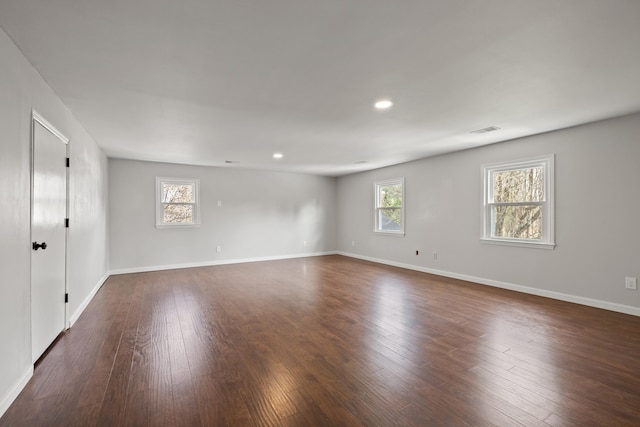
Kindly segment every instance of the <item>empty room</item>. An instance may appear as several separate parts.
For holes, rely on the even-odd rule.
[[[640,1],[548,0],[300,1],[0,0],[0,426],[640,426],[640,27]]]

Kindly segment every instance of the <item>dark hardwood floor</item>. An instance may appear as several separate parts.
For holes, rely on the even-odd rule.
[[[33,378],[0,421],[0,426],[363,426],[640,426],[640,318],[337,256],[322,257],[111,276],[73,328],[63,334],[37,366]]]

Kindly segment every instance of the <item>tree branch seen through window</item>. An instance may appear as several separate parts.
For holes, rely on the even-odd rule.
[[[483,165],[484,177],[484,201],[483,240],[490,243],[513,244],[523,245],[535,243],[538,247],[553,248],[555,245],[553,241],[554,231],[553,202],[553,155],[534,159],[510,163]]]
[[[199,180],[195,179],[163,178],[156,178],[157,199],[156,214],[156,227],[171,226],[190,226],[199,224]]]

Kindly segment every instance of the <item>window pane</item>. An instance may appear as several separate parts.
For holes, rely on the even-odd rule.
[[[544,167],[534,167],[532,168],[518,169],[514,170],[495,172],[493,174],[493,202],[529,202],[534,201],[536,202],[544,200]]]
[[[492,218],[493,222],[494,237],[529,239],[542,239],[542,218],[541,220],[542,208],[540,205],[534,205],[528,206],[493,206]]]
[[[380,230],[390,231],[394,231],[401,230],[401,209],[379,209],[378,213],[379,217],[379,221],[378,222]]]
[[[163,223],[193,223],[193,205],[181,205],[169,204],[163,206]]]
[[[191,184],[172,184],[162,183],[162,203],[190,203],[195,202],[194,198],[193,185]]]
[[[402,184],[395,184],[393,185],[383,185],[379,187],[380,195],[379,193],[380,207],[398,207],[402,206]]]

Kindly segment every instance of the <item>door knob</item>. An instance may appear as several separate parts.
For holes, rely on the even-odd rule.
[[[40,248],[44,250],[48,247],[47,246],[46,242],[39,243],[35,242],[33,242],[32,246],[33,250],[37,250]]]

